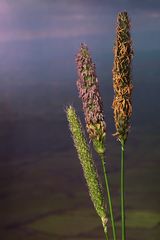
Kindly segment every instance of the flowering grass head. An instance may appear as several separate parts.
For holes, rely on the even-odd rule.
[[[116,133],[113,135],[117,136],[118,140],[121,142],[125,142],[127,138],[130,125],[129,121],[132,113],[132,108],[131,95],[132,91],[131,72],[131,62],[133,54],[132,44],[130,34],[130,23],[127,12],[122,12],[118,14],[117,22],[116,37],[116,39],[114,49],[114,64],[112,72],[113,72],[113,86],[115,95],[114,98],[112,108],[113,106],[114,112],[114,117],[116,129]]]
[[[79,93],[80,98],[82,99],[83,109],[85,116],[86,126],[87,130],[90,140],[92,140],[95,150],[99,153],[104,153],[105,149],[104,142],[106,134],[106,124],[105,124],[103,112],[102,108],[102,101],[99,90],[98,81],[96,74],[95,65],[92,61],[87,45],[83,44],[81,44],[81,46],[76,58],[77,69],[78,75],[77,85]]]
[[[84,175],[88,188],[90,196],[95,208],[97,213],[100,217],[105,231],[107,231],[107,227],[106,224],[108,220],[106,214],[106,206],[105,206],[103,194],[102,189],[97,172],[96,167],[94,163],[93,158],[86,140],[82,127],[81,123],[76,114],[75,110],[72,106],[68,106],[66,110],[67,118],[69,123],[70,131],[71,131],[75,147],[77,151],[80,162],[81,163]]]

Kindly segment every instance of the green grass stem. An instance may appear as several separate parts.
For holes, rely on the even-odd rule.
[[[109,183],[106,169],[105,164],[105,156],[106,155],[102,154],[100,156],[103,170],[105,183],[107,193],[109,206],[109,210],[110,214],[112,227],[113,239],[115,240],[117,239],[116,234],[116,229],[114,217],[112,203],[112,201],[109,187]]]
[[[125,195],[124,191],[125,193],[125,188],[124,183],[125,185],[125,178],[124,180],[125,175],[124,162],[124,154],[125,150],[124,148],[125,144],[123,139],[121,142],[121,224],[122,228],[121,226],[122,230],[122,240],[125,240],[126,238],[126,233],[125,218]]]

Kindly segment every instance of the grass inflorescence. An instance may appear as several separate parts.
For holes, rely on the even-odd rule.
[[[66,111],[70,129],[76,150],[77,150],[78,155],[88,187],[89,193],[97,213],[101,218],[106,240],[110,237],[107,230],[109,217],[111,221],[113,240],[117,240],[116,227],[114,217],[112,201],[109,184],[109,180],[106,165],[106,148],[105,144],[106,136],[106,124],[103,111],[103,104],[101,95],[99,89],[99,81],[96,74],[96,68],[93,62],[89,51],[87,45],[82,43],[76,57],[77,75],[78,73],[77,87],[82,103],[85,120],[85,125],[89,140],[88,144],[84,129],[80,121],[76,114],[75,109],[71,106],[67,107]],[[121,190],[121,218],[122,240],[126,240],[125,215],[125,189],[124,166],[124,149],[130,126],[130,118],[132,114],[132,101],[131,96],[132,92],[131,69],[131,63],[133,54],[132,43],[130,33],[130,21],[127,12],[122,12],[118,14],[117,20],[116,37],[114,48],[114,64],[112,72],[113,74],[113,80],[114,98],[112,106],[114,114],[114,118],[116,130],[115,135],[121,144],[121,176],[120,180]],[[108,204],[108,209],[106,209],[106,204],[95,163],[93,157],[90,143],[92,143],[93,148],[97,154],[101,162],[103,171],[105,188],[106,188]]]

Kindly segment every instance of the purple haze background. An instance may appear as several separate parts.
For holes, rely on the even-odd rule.
[[[34,153],[37,145],[37,151],[42,151],[43,147],[52,149],[57,148],[61,148],[65,141],[66,136],[61,138],[59,143],[55,137],[54,121],[61,123],[66,129],[64,109],[66,105],[71,103],[76,104],[78,100],[75,84],[76,79],[75,62],[75,56],[82,41],[88,44],[97,68],[97,72],[104,97],[104,103],[106,111],[109,112],[108,120],[109,128],[113,128],[112,123],[112,114],[111,107],[113,93],[112,86],[112,77],[111,72],[113,61],[113,56],[112,51],[115,34],[116,16],[118,11],[127,10],[132,20],[132,32],[133,44],[135,51],[135,55],[133,63],[133,83],[135,88],[133,95],[134,104],[133,127],[137,128],[138,125],[154,128],[156,132],[159,127],[159,113],[157,110],[159,106],[158,100],[160,51],[159,41],[160,35],[160,3],[157,1],[119,1],[119,4],[115,1],[75,1],[71,0],[61,1],[24,0],[6,1],[0,0],[0,114],[2,123],[7,127],[2,127],[1,140],[1,154],[7,155],[11,158],[10,150],[14,153],[25,152],[26,154],[32,149]],[[35,129],[37,125],[31,130],[24,128],[17,130],[18,125],[11,119],[22,119],[26,121],[34,118],[36,122],[39,119],[52,119],[54,128],[49,130],[50,134],[45,130],[43,135],[40,131]],[[57,132],[57,138],[61,135]],[[31,136],[35,130],[34,137]]]

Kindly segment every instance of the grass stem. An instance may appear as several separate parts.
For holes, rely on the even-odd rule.
[[[106,240],[109,240],[108,236],[108,232],[107,231],[106,232],[104,228],[104,232],[105,234]]]
[[[122,226],[121,224],[122,228],[122,240],[125,240],[126,238],[126,234],[125,219],[125,196],[124,191],[125,193],[125,187],[124,185],[125,181],[124,176],[125,178],[124,160],[124,146],[125,144],[123,139],[121,142],[121,222]]]
[[[109,206],[109,210],[111,219],[112,229],[113,235],[113,239],[115,240],[117,239],[116,234],[116,230],[114,218],[112,203],[111,194],[110,195],[109,185],[108,178],[105,165],[105,158],[104,154],[101,154],[100,156],[102,164],[103,171],[104,175],[105,183],[107,193]]]

